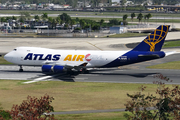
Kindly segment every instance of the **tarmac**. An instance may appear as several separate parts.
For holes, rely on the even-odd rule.
[[[147,36],[144,36],[142,37],[121,38],[0,38],[0,54],[4,54],[9,52],[13,50],[14,48],[22,46],[37,47],[49,48],[56,49],[75,50],[107,50],[111,51],[116,50],[128,50],[128,49],[125,45],[125,44],[132,43],[141,42]],[[166,38],[166,40],[176,40],[180,39],[180,32],[169,32]],[[180,52],[180,49],[176,48],[178,49],[174,49],[178,52]],[[170,49],[166,49],[166,51],[173,51]]]

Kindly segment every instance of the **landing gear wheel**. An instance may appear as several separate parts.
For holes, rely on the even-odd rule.
[[[84,74],[88,74],[89,72],[89,70],[85,70]]]
[[[79,72],[82,74],[88,74],[90,72],[86,69],[84,68]]]
[[[23,72],[23,69],[19,69],[19,72]]]
[[[19,72],[23,72],[23,69],[21,64],[20,67]]]
[[[74,72],[71,70],[70,70],[66,72],[68,73],[66,74],[73,75],[74,75]]]

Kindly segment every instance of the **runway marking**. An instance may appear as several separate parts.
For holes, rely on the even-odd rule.
[[[126,70],[113,70],[116,71],[128,71]]]
[[[78,76],[100,76],[97,74],[93,74],[89,73],[91,74],[81,74]]]
[[[87,41],[87,43],[88,43],[98,49],[102,51],[104,51],[95,45]]]
[[[84,80],[89,78],[75,78],[73,79],[80,80]]]

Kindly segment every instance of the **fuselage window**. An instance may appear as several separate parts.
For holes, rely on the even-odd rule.
[[[14,49],[15,52],[17,49]]]

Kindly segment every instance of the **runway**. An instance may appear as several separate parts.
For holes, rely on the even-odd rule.
[[[118,83],[153,83],[153,81],[159,80],[154,78],[157,74],[161,74],[173,80],[172,82],[167,84],[180,84],[180,79],[179,81],[180,75],[180,70],[159,69],[147,69],[146,66],[154,65],[172,61],[180,59],[180,54],[175,54],[166,57],[162,59],[159,59],[151,61],[140,63],[124,66],[116,68],[91,69],[89,73],[90,74],[80,74],[68,75],[66,74],[58,75],[55,77],[51,77],[48,79],[43,79],[46,80],[54,80],[58,81],[75,82],[99,82]],[[19,66],[13,65],[1,65],[0,68],[0,79],[13,80],[32,80],[46,76],[46,75],[41,72],[41,67],[29,67],[25,66],[23,67],[24,71],[25,72],[19,72]]]

